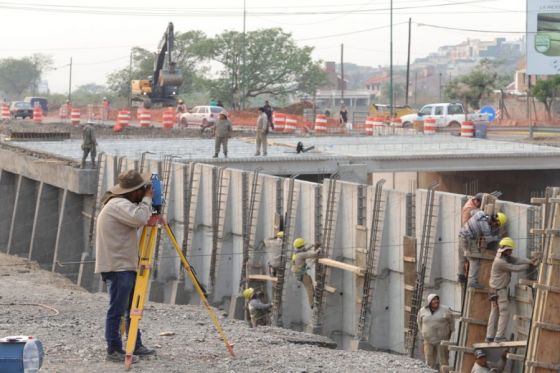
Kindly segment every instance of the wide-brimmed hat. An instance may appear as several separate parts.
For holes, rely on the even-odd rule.
[[[119,183],[114,186],[110,188],[110,192],[114,194],[119,195],[125,194],[136,190],[142,187],[148,183],[150,179],[150,174],[148,173],[141,174],[135,170],[129,170],[119,174],[118,179]]]
[[[223,115],[227,118],[228,117],[228,113],[225,111],[223,111],[219,113],[219,115]]]

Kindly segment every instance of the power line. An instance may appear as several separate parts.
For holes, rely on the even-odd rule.
[[[432,28],[449,30],[458,31],[476,32],[481,33],[493,33],[498,34],[502,33],[507,34],[523,34],[530,33],[532,32],[524,31],[514,31],[492,30],[486,30],[476,29],[462,28],[446,26],[441,25],[437,25],[422,23],[415,23],[417,26],[422,27],[428,27]]]
[[[371,31],[388,28],[391,26],[389,25],[383,25],[385,26],[380,26],[372,28],[358,30],[342,33],[326,35],[315,37],[306,38],[294,40],[297,41],[295,42],[300,41],[315,40],[329,38],[349,35],[366,32]],[[406,24],[409,22],[400,22],[402,23],[397,23],[393,24],[393,26],[404,25],[402,24]]]

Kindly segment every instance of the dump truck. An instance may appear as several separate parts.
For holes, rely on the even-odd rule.
[[[158,46],[158,50],[155,54],[153,75],[144,80],[131,80],[131,86],[132,102],[138,104],[143,103],[144,107],[148,108],[152,106],[162,106],[167,107],[176,105],[176,97],[183,78],[181,71],[177,67],[173,56],[174,46],[174,24],[170,22]]]

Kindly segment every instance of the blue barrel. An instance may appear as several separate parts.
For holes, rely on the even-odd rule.
[[[483,139],[487,138],[487,131],[488,123],[486,122],[478,122],[480,123],[475,123],[475,138],[479,138]]]
[[[14,336],[0,339],[0,372],[5,373],[33,373],[38,371],[42,364],[43,356],[44,354],[42,345],[40,341],[28,336]]]

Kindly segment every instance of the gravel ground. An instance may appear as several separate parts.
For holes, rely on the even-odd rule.
[[[229,357],[205,310],[201,307],[148,303],[141,324],[145,344],[158,350],[157,357],[140,360],[132,369],[137,372],[364,372],[430,372],[422,362],[406,357],[384,353],[363,351],[351,352],[318,347],[330,343],[327,338],[284,329],[267,327],[252,330],[245,322],[221,318],[221,322],[229,339],[235,344],[236,359]],[[107,298],[106,294],[92,294],[73,284],[63,276],[39,269],[38,264],[0,253],[0,336],[15,335],[32,335],[43,342],[46,353],[42,372],[117,372],[125,370],[123,365],[105,361],[105,348],[103,335]],[[165,332],[174,332],[174,336],[159,336]]]

